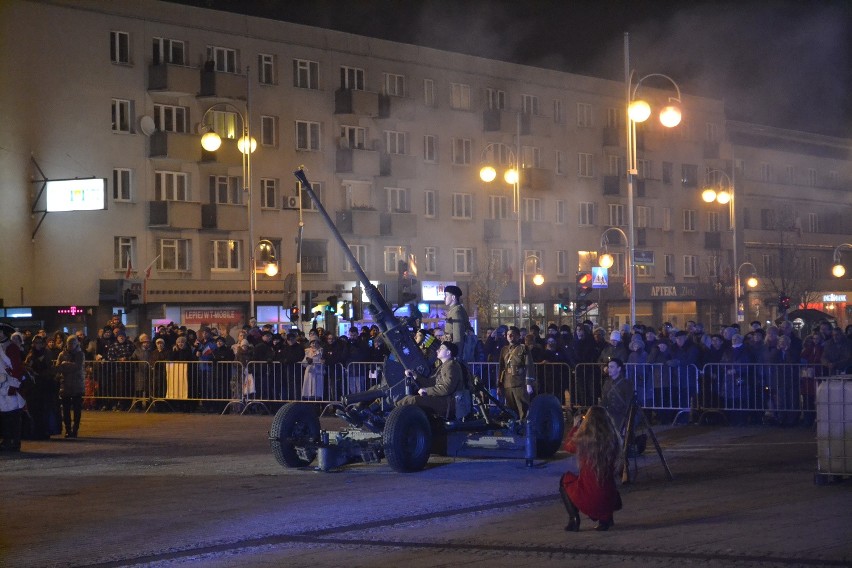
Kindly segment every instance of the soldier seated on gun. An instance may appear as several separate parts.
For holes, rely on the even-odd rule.
[[[460,389],[464,388],[463,379],[463,373],[460,363],[455,359],[459,353],[456,345],[448,341],[443,341],[438,348],[437,354],[440,364],[434,371],[431,378],[427,378],[417,375],[413,370],[407,369],[405,375],[411,378],[417,378],[422,382],[434,380],[434,386],[419,389],[416,395],[408,395],[399,400],[396,405],[416,405],[429,410],[440,416],[446,416],[450,407],[454,400],[454,394]]]

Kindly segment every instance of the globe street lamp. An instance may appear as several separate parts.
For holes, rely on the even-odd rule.
[[[513,188],[513,212],[516,216],[517,224],[516,257],[518,264],[519,270],[523,271],[524,265],[522,242],[522,219],[520,203],[520,178],[519,149],[515,149],[504,143],[496,142],[488,144],[481,152],[481,161],[484,165],[480,171],[480,177],[484,182],[489,183],[495,180],[498,172],[489,162],[499,166],[508,164],[512,166],[503,171],[503,180]],[[523,274],[518,274],[518,300],[516,316],[516,320],[518,328],[523,327],[524,280]],[[518,135],[515,143],[520,144],[520,114],[518,114]]]
[[[848,243],[844,243],[835,247],[833,254],[833,263],[832,272],[833,276],[840,278],[846,275],[846,268],[841,262],[841,250],[845,248],[852,249],[852,244]]]
[[[237,132],[242,133],[237,140],[237,147],[241,154],[243,192],[246,196],[248,227],[249,277],[250,306],[249,319],[255,317],[255,300],[256,284],[254,230],[252,207],[251,172],[251,156],[257,147],[257,140],[250,135],[250,90],[249,69],[247,65],[246,70],[246,104],[244,113],[236,106],[228,102],[217,103],[208,108],[202,117],[200,128],[205,132],[201,138],[201,145],[207,152],[216,152],[221,146],[223,137],[230,139],[237,139]],[[237,131],[236,117],[241,122]]]
[[[742,285],[741,268],[748,266],[752,269],[749,277],[745,281],[746,286],[753,289],[758,285],[757,270],[755,266],[750,262],[744,262],[738,266],[735,275],[734,290],[735,296],[735,304],[736,316],[738,321],[743,321],[745,314],[745,307],[740,308],[740,298],[745,295],[745,291],[740,289]],[[741,310],[743,314],[742,319],[740,319],[740,314]]]
[[[736,220],[735,199],[735,182],[724,170],[713,169],[706,172],[705,185],[701,195],[704,202],[709,203],[717,203],[728,206],[729,222],[729,228],[732,234],[732,265],[738,267],[738,254]],[[744,317],[740,315],[740,286],[735,281],[734,292],[734,315],[735,321],[743,321]]]
[[[629,250],[628,240],[627,236],[623,230],[617,227],[612,227],[607,229],[602,233],[601,238],[600,247],[604,252],[598,259],[598,264],[603,268],[610,269],[614,264],[615,260],[613,255],[608,252],[608,241],[607,234],[612,231],[618,233],[625,243],[625,287],[631,296],[634,289],[631,283],[632,279],[632,275],[630,271],[630,264],[628,260]],[[632,317],[635,322],[635,312],[632,312]]]
[[[636,123],[645,121],[650,117],[651,107],[648,102],[636,98],[637,92],[643,81],[650,78],[663,78],[670,82],[677,93],[676,97],[669,97],[667,103],[661,110],[659,114],[660,121],[665,127],[670,128],[677,126],[681,120],[681,94],[678,86],[675,81],[666,75],[655,73],[636,78],[636,72],[630,69],[629,54],[629,33],[624,33],[624,42],[625,79],[627,104],[627,161],[628,211],[628,230],[627,234],[628,252],[627,262],[629,277],[630,320],[631,326],[636,324],[635,290],[635,266],[634,257],[635,249],[634,226],[634,177],[638,174],[637,163],[636,130]]]

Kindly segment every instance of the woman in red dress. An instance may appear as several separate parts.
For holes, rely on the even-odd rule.
[[[580,521],[579,513],[582,512],[597,522],[593,530],[606,531],[614,524],[613,512],[622,508],[622,501],[615,483],[615,475],[620,457],[621,439],[606,410],[599,406],[593,406],[588,410],[579,426],[575,427],[569,435],[565,445],[565,450],[576,454],[580,474],[569,471],[564,474],[560,481],[560,492],[570,520],[564,530],[574,532],[579,531]]]

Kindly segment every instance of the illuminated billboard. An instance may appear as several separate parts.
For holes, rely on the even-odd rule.
[[[85,210],[106,210],[106,178],[91,178],[85,179],[46,181],[46,212],[80,211]]]

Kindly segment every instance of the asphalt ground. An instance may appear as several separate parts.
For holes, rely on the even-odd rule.
[[[596,532],[585,517],[579,533],[564,533],[566,516],[557,492],[558,478],[573,459],[562,453],[529,469],[519,459],[457,459],[433,456],[426,470],[411,474],[396,474],[385,464],[354,464],[333,472],[283,468],[273,459],[266,437],[272,417],[150,413],[85,412],[79,439],[26,442],[19,454],[0,453],[0,567],[130,566],[404,566],[408,568],[447,566],[483,567],[508,566],[852,566],[852,480],[821,477],[830,484],[814,484],[817,452],[814,429],[768,427],[684,426],[654,428],[675,480],[669,481],[653,446],[636,460],[636,481],[620,488],[625,504],[610,532]]]

